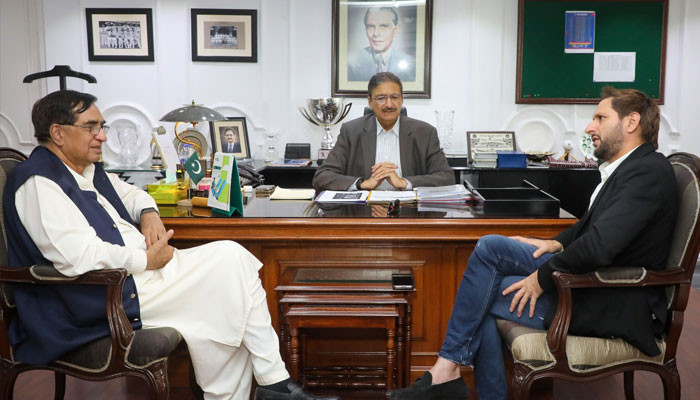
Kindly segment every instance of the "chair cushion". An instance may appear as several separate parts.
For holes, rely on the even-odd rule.
[[[577,372],[587,372],[627,362],[637,361],[662,364],[666,348],[665,341],[657,340],[661,354],[654,357],[649,357],[630,344],[621,339],[608,339],[567,335],[566,350],[570,369]],[[511,351],[514,361],[526,365],[535,370],[549,367],[554,364],[555,360],[546,343],[547,331],[530,328],[511,321],[498,319],[497,322],[498,328],[506,344]]]
[[[167,357],[177,346],[181,339],[179,332],[173,328],[168,327],[136,330],[131,347],[128,352],[128,362],[136,366],[142,367],[157,360]],[[105,368],[111,353],[111,337],[106,337],[87,344],[63,356],[55,362],[65,364],[81,369],[92,370],[100,370]]]

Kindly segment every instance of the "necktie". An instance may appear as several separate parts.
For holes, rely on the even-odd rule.
[[[385,72],[387,71],[385,62],[382,54],[378,56],[377,65],[377,73],[381,72]]]
[[[229,151],[230,153],[233,152],[233,145],[229,143],[228,153]]]

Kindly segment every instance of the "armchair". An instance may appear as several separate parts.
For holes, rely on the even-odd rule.
[[[61,274],[50,265],[37,265],[18,268],[7,267],[7,253],[4,221],[0,230],[2,237],[0,244],[0,341],[0,399],[12,399],[14,386],[17,376],[23,372],[35,369],[43,369],[55,371],[55,399],[64,399],[66,374],[85,380],[100,381],[128,375],[137,376],[147,381],[157,399],[167,399],[169,391],[167,368],[167,358],[182,339],[176,330],[168,327],[133,331],[122,305],[121,292],[128,273],[124,269],[94,271],[75,277],[67,277]],[[36,366],[23,363],[14,359],[8,336],[8,326],[15,315],[12,284],[41,285],[103,285],[107,287],[107,311],[111,336],[99,339],[65,355],[46,366]],[[14,149],[0,148],[0,194],[4,189],[6,178],[15,166],[27,157]],[[0,199],[0,216],[2,211],[2,203]]]
[[[558,295],[557,310],[551,325],[547,331],[532,329],[509,321],[497,320],[498,328],[513,358],[514,368],[511,389],[514,399],[527,399],[534,381],[545,378],[556,378],[579,382],[591,381],[619,373],[624,373],[624,390],[627,399],[634,399],[634,370],[649,370],[659,375],[662,381],[666,399],[680,399],[681,384],[676,364],[676,351],[683,324],[683,314],[687,305],[692,278],[700,250],[700,158],[686,153],[675,153],[668,157],[675,171],[679,197],[679,210],[666,271],[651,271],[641,267],[609,268],[589,274],[577,275],[554,272],[553,277]],[[647,286],[649,285],[666,286],[668,302],[669,318],[663,339],[658,342],[661,354],[655,357],[649,357],[621,339],[608,339],[567,335],[571,316],[571,289],[578,288]]]

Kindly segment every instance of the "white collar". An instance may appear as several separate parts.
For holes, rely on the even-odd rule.
[[[392,128],[386,131],[388,133],[392,133],[398,136],[399,134],[400,125],[399,120],[400,122],[400,116],[396,121]],[[376,121],[377,131],[377,135],[378,135],[385,131],[384,129],[377,119]]]
[[[93,180],[94,178],[95,166],[94,164],[90,164],[86,166],[82,174],[80,174],[74,170],[64,163],[69,172],[72,174],[78,185],[81,190],[94,190]]]

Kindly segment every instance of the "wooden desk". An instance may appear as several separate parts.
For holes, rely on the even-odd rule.
[[[416,290],[413,298],[412,329],[411,380],[415,379],[434,363],[444,338],[454,299],[469,257],[478,238],[490,234],[536,236],[546,238],[552,237],[574,223],[575,219],[570,215],[555,219],[494,219],[461,217],[455,212],[419,212],[403,206],[401,218],[372,218],[363,209],[351,214],[321,209],[315,205],[303,202],[270,202],[266,199],[256,198],[246,204],[246,218],[163,218],[166,227],[175,231],[171,242],[175,247],[185,248],[216,240],[227,239],[237,241],[251,251],[264,265],[261,276],[274,326],[279,327],[279,309],[275,288],[280,282],[280,277],[288,268],[356,268],[413,269]],[[363,360],[362,365],[371,364],[371,360],[384,359],[386,339],[368,338],[362,353],[355,348],[343,346],[343,337],[318,337],[314,348],[329,357]],[[345,217],[341,215],[368,215],[363,217]],[[471,375],[471,370],[465,369],[465,375]]]

